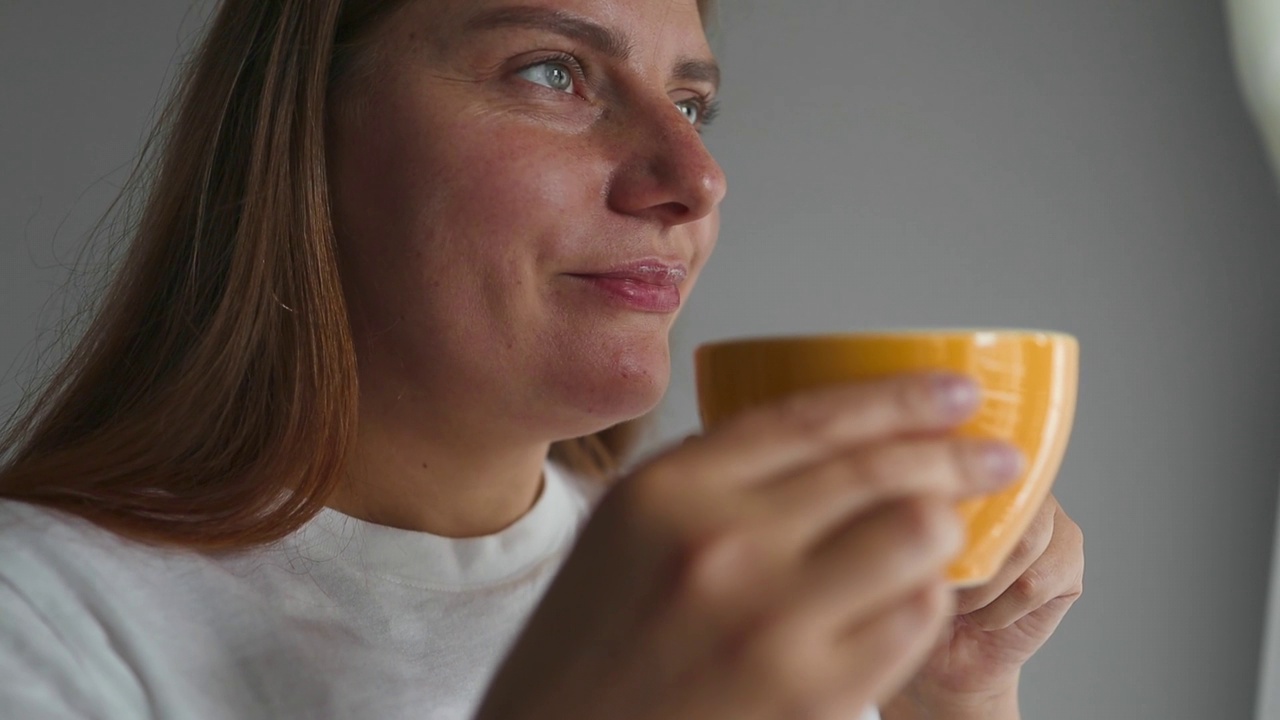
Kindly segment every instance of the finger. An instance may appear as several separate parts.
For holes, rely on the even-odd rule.
[[[988,606],[1007,591],[1047,550],[1053,537],[1054,523],[1054,514],[1057,503],[1050,497],[1041,507],[1032,523],[1002,567],[990,581],[979,587],[963,590],[957,593],[956,611],[958,615],[968,614]]]
[[[780,544],[798,543],[801,548],[817,543],[837,526],[877,505],[919,495],[930,495],[952,500],[996,491],[1006,486],[1020,475],[1023,461],[1019,451],[1007,443],[961,438],[937,438],[926,440],[905,440],[864,448],[803,470],[799,473],[758,487],[761,500],[779,521]]]
[[[827,626],[833,631],[856,623],[858,619],[883,612],[906,596],[940,579],[947,564],[962,546],[964,536],[962,523],[952,504],[939,498],[918,497],[892,503],[849,525],[845,530],[817,548],[799,569],[791,591],[795,598],[788,604],[793,611],[820,626]]]
[[[911,374],[796,394],[771,405],[747,411],[703,437],[686,443],[680,450],[657,461],[654,468],[669,467],[680,474],[714,476],[750,482],[764,480],[819,461],[869,441],[900,434],[948,430],[967,418],[977,407],[980,392],[972,379],[946,374]]]
[[[901,690],[924,662],[949,620],[953,593],[941,582],[929,586],[901,605],[889,609],[843,636],[841,643],[847,682],[841,690],[848,699],[846,706],[860,709],[863,704],[882,705]]]
[[[966,616],[972,623],[985,630],[998,630],[1006,628],[1042,608],[1050,606],[1060,608],[1062,615],[1082,590],[1083,578],[1083,539],[1078,527],[1059,508],[1054,518],[1054,531],[1048,549],[990,605]]]

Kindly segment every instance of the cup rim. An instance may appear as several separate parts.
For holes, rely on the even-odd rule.
[[[864,330],[829,332],[816,332],[789,334],[737,336],[705,341],[697,345],[697,349],[738,345],[752,345],[776,343],[811,342],[843,342],[867,339],[888,339],[919,335],[930,335],[941,338],[954,339],[970,338],[975,339],[982,335],[1011,337],[1038,337],[1044,339],[1064,340],[1078,344],[1078,337],[1067,332],[1045,329],[1004,327],[976,327],[929,327],[875,328]]]

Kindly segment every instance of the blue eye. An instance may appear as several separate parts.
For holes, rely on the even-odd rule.
[[[715,118],[718,112],[718,102],[701,97],[676,102],[676,107],[686,118],[691,124],[700,130],[706,128]]]
[[[681,111],[692,125],[698,126],[702,118],[703,111],[701,102],[694,100],[687,100],[676,103],[677,108]]]
[[[519,71],[518,75],[531,82],[560,92],[573,93],[575,89],[574,74],[569,65],[564,62],[556,61],[549,61],[536,64]]]

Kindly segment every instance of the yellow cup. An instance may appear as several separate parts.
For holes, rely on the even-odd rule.
[[[1063,333],[1031,330],[971,330],[902,330],[849,334],[728,340],[700,346],[695,354],[699,406],[704,427],[710,429],[740,412],[796,392],[909,372],[942,371],[972,376],[982,387],[982,402],[972,418],[956,430],[958,435],[1003,440],[1018,446],[1028,459],[1023,476],[1007,488],[993,495],[962,501],[957,508],[966,525],[967,542],[948,570],[948,579],[955,588],[986,584],[1005,562],[1048,495],[1066,450],[1074,416],[1078,381],[1078,341]]]

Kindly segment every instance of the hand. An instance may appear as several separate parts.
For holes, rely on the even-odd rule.
[[[690,720],[806,718],[844,720],[897,691],[923,660],[951,615],[951,594],[944,585],[945,566],[959,549],[963,532],[953,507],[958,498],[988,492],[1008,484],[991,470],[990,453],[1008,448],[941,435],[967,418],[977,404],[976,387],[927,377],[905,377],[800,396],[743,416],[648,463],[607,494],[490,687],[478,720]]]
[[[1055,498],[1049,497],[1007,563],[989,584],[957,593],[956,616],[925,664],[907,686],[899,703],[905,707],[927,708],[937,717],[996,717],[990,707],[1016,707],[1017,685],[1022,665],[1046,642],[1082,591],[1084,561],[1082,532],[1066,514]],[[890,707],[884,715],[888,719],[895,717]],[[919,713],[903,712],[902,717],[911,717]]]

